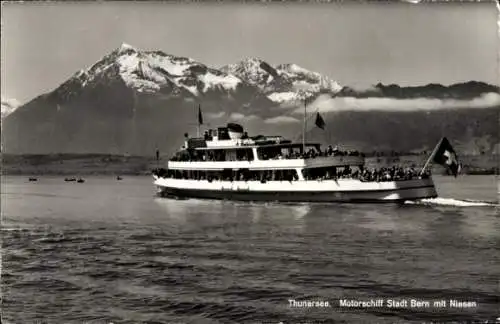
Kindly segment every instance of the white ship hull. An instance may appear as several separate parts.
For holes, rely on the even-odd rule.
[[[354,179],[323,180],[275,181],[268,181],[264,183],[257,181],[216,181],[161,178],[154,176],[159,196],[171,196],[191,198],[223,199],[232,200],[259,201],[315,202],[393,202],[437,197],[437,193],[432,179],[420,179],[401,181],[377,182],[364,182]]]

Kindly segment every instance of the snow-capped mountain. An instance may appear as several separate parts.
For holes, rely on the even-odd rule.
[[[271,92],[276,91],[277,88],[284,86],[282,83],[288,81],[283,79],[278,71],[273,67],[261,59],[255,58],[247,58],[238,63],[224,66],[219,70],[236,76],[250,84],[256,86],[264,92]]]
[[[493,91],[498,92],[497,87],[479,83],[468,83],[450,86],[432,85],[416,88],[377,85],[370,91],[361,91],[341,86],[330,78],[292,64],[271,65],[260,59],[247,59],[217,70],[190,58],[172,55],[159,51],[144,51],[124,44],[89,67],[77,72],[53,91],[39,96],[18,108],[12,114],[13,105],[5,105],[2,98],[2,140],[5,151],[9,153],[101,153],[149,155],[157,148],[166,153],[176,150],[183,141],[183,134],[187,132],[192,135],[197,132],[198,103],[202,106],[204,124],[203,128],[220,126],[230,121],[241,123],[252,134],[278,133],[291,138],[301,131],[301,116],[293,113],[304,99],[319,99],[320,93],[332,97],[381,97],[402,98],[411,97],[448,98],[454,93],[467,94],[464,99],[477,97],[481,93]],[[341,117],[324,114],[325,121],[335,138],[354,138],[358,141],[365,141],[368,147],[375,145],[372,133],[362,131],[365,124],[371,124],[374,132],[391,127],[395,131],[387,138],[377,138],[382,142],[391,144],[409,128],[402,123],[399,131],[395,128],[398,123],[393,121],[394,113],[388,112],[381,117],[380,112],[363,115],[360,111],[356,117],[347,110]],[[422,143],[430,138],[428,134],[428,120],[423,119],[412,129],[411,136],[422,138]],[[444,116],[438,115],[436,125],[446,125]],[[358,122],[373,114],[373,122]],[[488,117],[487,122],[498,128],[495,119]],[[469,122],[477,117],[465,118]],[[486,129],[483,122],[480,129]]]
[[[53,91],[39,96],[21,107],[7,118],[4,129],[5,148],[10,151],[39,153],[54,152],[109,152],[139,154],[149,154],[157,145],[161,149],[174,149],[183,139],[177,135],[196,130],[196,113],[198,104],[202,105],[206,123],[216,124],[228,122],[228,117],[235,113],[245,116],[255,114],[265,118],[277,115],[271,108],[276,105],[259,88],[240,79],[236,76],[209,67],[190,58],[170,55],[160,51],[145,51],[123,44],[91,66],[77,72]],[[23,133],[22,129],[31,130]],[[169,136],[175,133],[176,137]]]
[[[90,68],[80,71],[73,77],[84,87],[91,84],[103,76],[112,77],[119,77],[129,87],[143,93],[155,93],[167,89],[172,91],[174,95],[188,95],[197,96],[213,91],[233,92],[244,83],[239,78],[209,67],[190,58],[170,55],[160,51],[141,51],[127,44],[122,44],[121,47],[112,52]]]
[[[319,73],[310,71],[299,66],[295,64],[281,64],[276,67],[280,74],[284,76],[292,82],[294,90],[301,90],[312,93],[324,91],[328,91],[334,93],[339,92],[343,87],[337,82],[328,77],[324,76]]]
[[[238,63],[225,66],[220,70],[235,75],[246,82],[258,87],[274,102],[281,103],[300,101],[309,98],[313,97],[319,93],[326,93],[337,94],[342,88],[339,83],[331,79],[316,72],[310,71],[295,64],[282,64],[273,66],[262,60],[255,58],[249,58]]]
[[[2,97],[1,100],[1,117],[2,119],[6,117],[10,114],[14,112],[19,106],[19,102],[15,99],[9,99]]]

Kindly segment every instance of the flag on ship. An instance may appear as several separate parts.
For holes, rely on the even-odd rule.
[[[320,112],[317,112],[315,124],[316,126],[324,130],[325,125],[326,125],[322,117],[319,113]]]
[[[201,105],[199,105],[198,118],[198,123],[199,125],[203,125],[203,118],[201,110]]]
[[[433,157],[433,161],[446,167],[450,170],[455,177],[456,177],[458,173],[460,168],[458,160],[456,153],[447,138],[443,137],[439,143],[436,149]]]

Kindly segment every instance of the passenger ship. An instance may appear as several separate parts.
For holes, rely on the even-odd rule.
[[[330,147],[323,151],[319,143],[294,143],[279,136],[259,136],[250,138],[240,125],[231,123],[224,127],[207,131],[203,137],[190,138],[185,134],[186,139],[184,147],[169,160],[167,169],[157,169],[153,174],[159,196],[258,201],[315,202],[393,202],[438,197],[432,178],[427,172],[412,172],[404,174],[401,170],[388,169],[383,173],[365,169],[365,156],[357,152],[342,152]]]

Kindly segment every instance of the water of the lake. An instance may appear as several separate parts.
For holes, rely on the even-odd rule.
[[[87,177],[85,183],[64,182],[60,177],[40,177],[37,182],[28,182],[28,177],[3,177],[1,190],[2,224],[2,273],[3,323],[273,323],[322,322],[370,323],[470,321],[487,322],[499,317],[500,224],[497,179],[492,176],[435,177],[439,198],[415,204],[389,205],[246,203],[222,201],[156,199],[150,177],[125,177],[121,182],[111,177]],[[341,299],[359,301],[382,300],[383,306],[352,308],[338,305]],[[328,301],[330,307],[291,307],[291,300]],[[409,303],[398,308],[387,308],[388,299]],[[428,307],[412,307],[411,299],[429,303]],[[450,300],[470,303],[464,308],[450,306]]]

